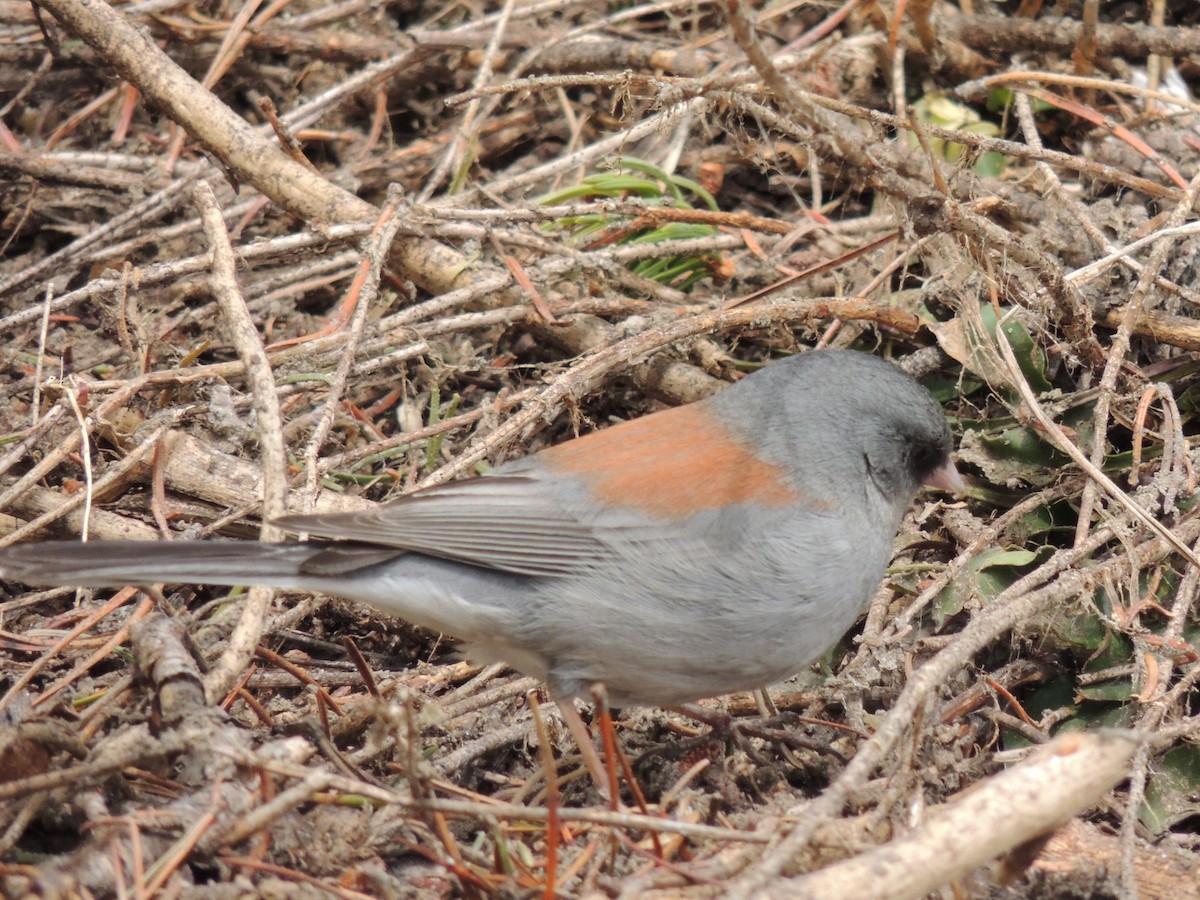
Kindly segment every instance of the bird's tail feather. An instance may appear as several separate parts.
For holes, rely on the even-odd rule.
[[[285,588],[311,583],[313,574],[321,574],[320,559],[339,558],[343,570],[353,568],[354,547],[334,550],[328,544],[306,543],[269,544],[249,541],[105,541],[85,542],[53,541],[16,545],[0,550],[0,578],[30,585],[96,587],[159,583],[194,583],[216,585],[264,585]],[[374,554],[364,553],[359,566],[383,560],[377,549]]]

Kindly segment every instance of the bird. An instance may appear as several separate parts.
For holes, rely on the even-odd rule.
[[[965,485],[952,460],[952,435],[942,408],[920,382],[872,353],[821,348],[774,361],[705,399],[625,421],[499,465],[486,475],[419,490],[366,511],[286,516],[273,522],[308,541],[279,543],[233,540],[33,542],[0,549],[0,578],[32,585],[99,587],[139,584],[257,585],[340,596],[458,639],[468,659],[480,663],[502,662],[543,682],[563,708],[602,685],[612,706],[673,706],[778,682],[806,668],[850,629],[882,581],[901,520],[922,485],[960,494]]]

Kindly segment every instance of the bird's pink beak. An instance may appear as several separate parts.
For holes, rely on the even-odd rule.
[[[948,460],[945,464],[932,472],[924,481],[925,485],[954,494],[963,494],[966,490],[966,485],[961,475],[956,468],[952,460]]]

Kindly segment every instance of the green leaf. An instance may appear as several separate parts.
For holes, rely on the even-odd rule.
[[[1018,544],[1024,544],[1035,539],[1042,543],[1048,543],[1051,536],[1055,534],[1073,534],[1075,530],[1075,523],[1077,516],[1077,510],[1065,501],[1050,505],[1039,507],[1021,518],[1008,531],[1009,539]]]
[[[1077,709],[1073,680],[1063,675],[1033,689],[1027,696],[1022,698],[1022,704],[1027,714],[1034,720],[1039,720],[1049,712],[1066,708],[1073,710]],[[1017,749],[1030,746],[1031,742],[1022,733],[1003,729],[1003,746],[1007,749]]]
[[[1027,381],[1035,393],[1042,393],[1052,388],[1046,374],[1046,362],[1045,355],[1021,322],[1010,317],[1003,325],[1003,333],[1009,344]],[[995,342],[997,325],[999,321],[996,310],[989,304],[980,304],[980,315],[987,332]]]
[[[1050,467],[1058,468],[1063,460],[1050,444],[1043,440],[1038,432],[1020,424],[993,432],[980,434],[981,445],[998,458],[1015,461],[1027,466]]]
[[[1124,703],[1129,701],[1135,693],[1131,679],[1127,678],[1114,679],[1081,686],[1079,690],[1081,698],[1091,701]]]
[[[1042,552],[1024,549],[997,549],[985,551],[973,559],[964,570],[941,593],[934,610],[934,621],[939,627],[949,618],[962,610],[970,598],[977,597],[985,603],[1015,582],[1021,575],[1023,570],[1037,561]]]
[[[1007,158],[1001,153],[994,151],[987,151],[981,154],[974,167],[975,173],[982,178],[998,178],[1003,174],[1006,168]]]
[[[1200,747],[1181,743],[1156,760],[1147,783],[1145,800],[1139,813],[1140,822],[1155,836],[1161,835],[1183,820],[1200,813]]]
[[[713,211],[719,209],[710,192],[692,180],[668,173],[648,161],[627,157],[610,162],[611,170],[590,175],[578,183],[544,195],[537,202],[551,204],[595,197],[612,197],[632,194],[644,198],[649,205],[659,206],[669,203],[679,208],[692,209],[689,198],[698,198]],[[719,232],[715,226],[682,222],[669,222],[657,227],[644,227],[633,230],[629,227],[633,220],[629,215],[592,215],[564,217],[542,227],[547,230],[558,228],[567,230],[576,243],[613,228],[614,236],[626,231],[619,241],[623,244],[650,244],[712,237]],[[628,266],[637,274],[685,290],[712,273],[711,260],[699,255],[638,260]]]
[[[1022,632],[1037,634],[1042,651],[1047,653],[1068,652],[1087,662],[1086,670],[1093,672],[1128,663],[1133,650],[1130,639],[1113,629],[1106,618],[1113,613],[1106,590],[1098,589],[1090,600],[1080,599],[1069,605],[1052,608],[1038,614],[1021,626]]]

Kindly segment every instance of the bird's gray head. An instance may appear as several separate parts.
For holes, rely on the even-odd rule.
[[[771,426],[756,435],[756,451],[792,472],[800,488],[821,495],[872,488],[890,505],[905,510],[922,483],[956,491],[962,484],[951,463],[951,434],[942,409],[926,388],[899,368],[870,354],[841,350],[820,350],[796,355],[772,364],[717,397],[726,415],[749,422],[771,422]]]

